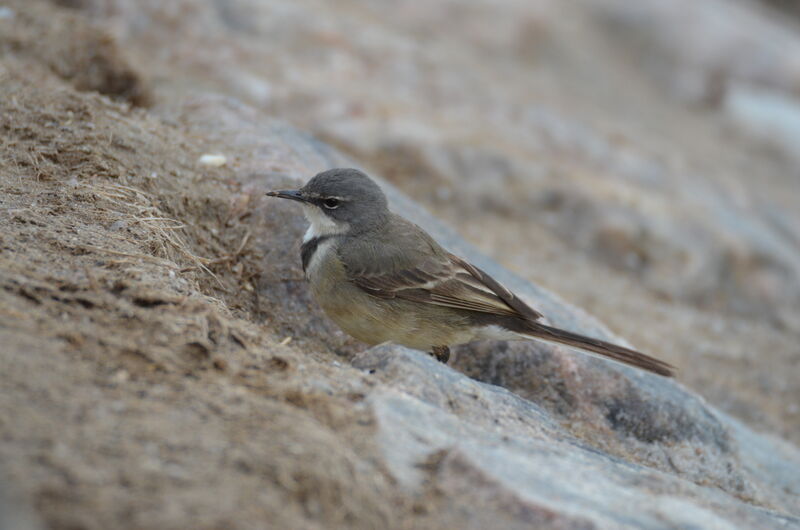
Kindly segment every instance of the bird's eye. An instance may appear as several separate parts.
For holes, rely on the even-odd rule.
[[[340,200],[335,198],[328,198],[323,201],[323,203],[324,207],[328,209],[335,209],[339,207],[340,205]]]

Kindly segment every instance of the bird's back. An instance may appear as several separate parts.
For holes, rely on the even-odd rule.
[[[390,214],[389,222],[373,229],[367,237],[363,235],[342,238],[338,253],[349,275],[356,277],[365,277],[390,274],[400,271],[411,270],[424,266],[427,260],[445,264],[448,260],[448,253],[426,232],[415,224],[396,214]]]

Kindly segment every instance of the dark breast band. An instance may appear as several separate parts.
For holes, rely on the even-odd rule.
[[[315,237],[306,242],[303,243],[301,247],[301,258],[303,270],[305,272],[310,262],[321,243],[333,237],[329,235],[327,236],[321,236]]]

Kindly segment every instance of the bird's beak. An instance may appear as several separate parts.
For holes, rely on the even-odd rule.
[[[287,199],[303,202],[307,202],[305,198],[301,194],[299,190],[283,190],[281,191],[271,191],[266,193],[267,196],[269,196]]]

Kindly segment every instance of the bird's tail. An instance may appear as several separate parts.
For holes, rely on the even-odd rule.
[[[530,322],[522,334],[537,339],[561,344],[590,352],[664,376],[671,377],[675,375],[675,368],[664,362],[637,351],[607,342],[538,323]]]

